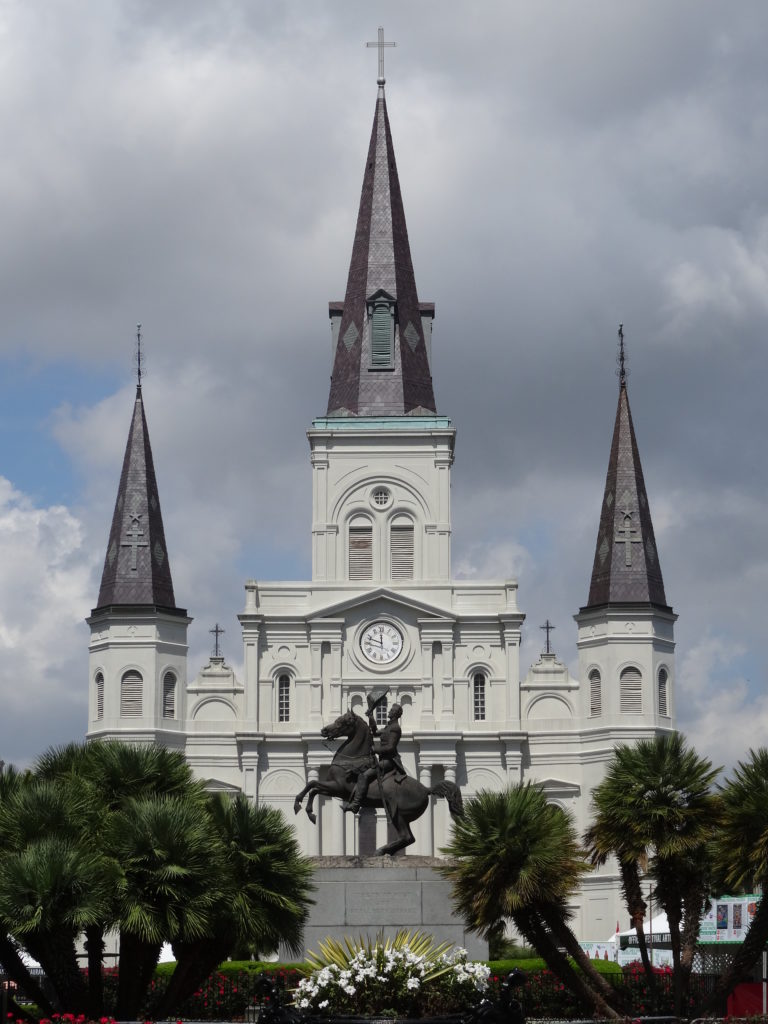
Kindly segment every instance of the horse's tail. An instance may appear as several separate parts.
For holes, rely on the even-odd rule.
[[[463,802],[461,792],[458,786],[454,783],[447,780],[439,782],[429,789],[429,794],[447,798],[449,809],[452,817],[463,817]]]

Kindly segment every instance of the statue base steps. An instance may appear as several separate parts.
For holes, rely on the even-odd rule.
[[[488,944],[475,934],[468,932],[463,921],[453,910],[450,884],[437,873],[438,857],[406,856],[336,856],[310,857],[314,867],[315,903],[304,931],[304,951],[318,951],[319,942],[329,936],[339,940],[370,936],[372,940],[379,931],[390,937],[402,928],[426,932],[439,941],[448,941],[467,949],[471,959],[488,959]]]

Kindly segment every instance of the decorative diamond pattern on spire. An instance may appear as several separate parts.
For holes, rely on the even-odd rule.
[[[628,399],[626,383],[622,381],[610,455],[589,596],[587,607],[616,603],[648,603],[666,607],[666,600],[644,480]],[[613,494],[620,495],[614,506]]]
[[[363,182],[354,242],[332,373],[327,415],[342,414],[373,416],[435,413],[436,406],[410,251],[406,224],[384,93],[381,87],[378,97]],[[369,298],[382,290],[394,299],[396,322],[403,327],[397,334],[393,364],[385,370],[372,367],[367,305]]]
[[[140,386],[137,392],[114,512],[98,600],[98,608],[113,605],[159,606],[185,615],[184,609],[176,609],[172,580],[168,560],[154,467]]]

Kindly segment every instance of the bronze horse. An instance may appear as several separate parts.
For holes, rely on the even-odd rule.
[[[336,751],[329,769],[327,781],[310,781],[297,795],[294,802],[295,814],[301,810],[303,798],[309,793],[305,809],[310,820],[314,825],[317,819],[312,807],[317,794],[349,800],[355,785],[357,774],[372,764],[372,741],[368,724],[350,709],[333,723],[321,729],[321,735],[330,739],[346,737],[345,741]],[[363,807],[382,807],[382,791],[389,817],[398,837],[375,851],[377,855],[391,854],[415,842],[409,823],[419,818],[427,808],[430,795],[446,797],[452,817],[462,816],[463,807],[460,789],[451,781],[442,781],[429,789],[409,776],[397,780],[393,771],[381,777],[381,787],[377,781],[371,784]]]

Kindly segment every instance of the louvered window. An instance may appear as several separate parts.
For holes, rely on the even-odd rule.
[[[128,671],[123,676],[121,680],[120,705],[120,715],[125,718],[132,717],[142,717],[142,697],[143,683],[142,676],[136,671]]]
[[[375,302],[370,320],[371,354],[371,367],[376,368],[391,368],[393,361],[393,320],[390,303],[384,300]]]
[[[288,675],[284,674],[279,677],[278,684],[278,722],[286,722],[290,721],[290,679]]]
[[[668,717],[668,674],[665,668],[659,670],[658,681],[658,714],[663,717]]]
[[[406,522],[400,522],[392,525],[390,533],[391,559],[391,576],[392,580],[403,579],[412,579],[414,575],[414,528],[412,523]]]
[[[372,528],[370,524],[349,525],[349,580],[371,580],[373,567],[372,546]]]
[[[640,672],[634,668],[627,668],[620,674],[620,713],[625,714],[640,714],[642,710],[642,678]]]
[[[376,707],[375,714],[375,719],[377,726],[381,727],[387,725],[388,707],[388,702],[386,696],[381,703]]]
[[[104,716],[104,679],[103,674],[98,672],[95,679],[96,697],[96,718],[101,720]]]
[[[163,703],[162,712],[163,718],[172,719],[176,717],[176,676],[171,672],[166,672],[163,678]]]
[[[484,721],[486,717],[486,683],[485,676],[481,673],[475,673],[473,680],[473,716],[475,721]]]
[[[602,711],[601,676],[599,671],[594,670],[589,674],[590,692],[590,717],[597,717],[601,715]]]

